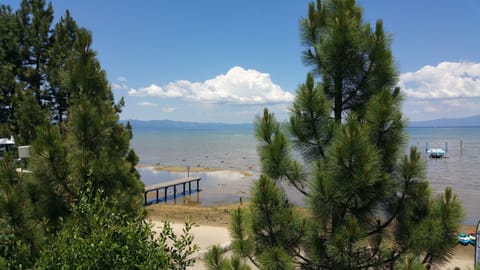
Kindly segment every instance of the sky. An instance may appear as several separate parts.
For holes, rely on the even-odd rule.
[[[311,68],[304,65],[301,60],[302,46],[300,40],[299,21],[306,16],[309,0],[246,0],[242,1],[220,0],[186,0],[182,1],[152,0],[135,1],[53,0],[56,21],[68,10],[79,25],[88,29],[93,33],[93,47],[102,66],[106,72],[116,99],[124,97],[126,104],[120,117],[124,119],[152,120],[157,119],[200,122],[249,123],[267,107],[281,120],[286,119],[297,88],[305,79]],[[384,29],[393,36],[392,49],[399,75],[398,83],[406,97],[402,109],[405,116],[412,121],[462,117],[480,114],[480,0],[408,0],[400,1],[356,0],[364,12],[364,21],[374,24],[377,19],[383,19]],[[0,3],[9,5],[16,10],[20,1],[0,0]]]

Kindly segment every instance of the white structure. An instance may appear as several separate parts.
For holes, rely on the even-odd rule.
[[[448,151],[448,145],[449,144],[445,143],[445,149],[435,148],[429,148],[429,144],[427,142],[426,145],[425,151],[431,159],[432,158],[445,158]]]
[[[25,146],[18,146],[18,154],[20,159],[29,158],[30,156],[30,150],[31,146],[29,145]]]
[[[0,157],[3,157],[4,152],[8,151],[15,146],[15,142],[13,136],[9,137],[11,138],[0,138]]]

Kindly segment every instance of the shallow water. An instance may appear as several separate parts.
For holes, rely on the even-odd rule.
[[[217,205],[239,202],[240,198],[244,200],[248,199],[250,186],[253,180],[257,179],[260,173],[259,159],[256,152],[257,143],[250,129],[239,129],[237,130],[208,130],[194,131],[190,130],[170,131],[150,131],[134,130],[134,137],[131,144],[136,151],[140,158],[140,163],[145,164],[169,166],[181,166],[218,168],[224,170],[213,172],[205,172],[194,174],[201,177],[200,186],[201,192],[178,199],[176,203],[191,202],[196,202],[201,205]],[[427,142],[431,148],[445,148],[445,142],[448,143],[447,159],[429,159],[426,155],[427,177],[433,192],[438,194],[448,186],[453,187],[454,191],[462,201],[466,214],[464,224],[475,224],[480,217],[480,128],[407,128],[409,138],[405,151],[411,146],[416,146],[420,151],[424,151]],[[186,173],[157,172],[147,168],[140,168],[139,171],[146,185],[185,177]],[[293,192],[289,192],[289,197],[294,203],[302,204],[302,198]],[[253,176],[245,176],[237,171],[251,171]]]
[[[476,224],[480,217],[480,128],[409,128],[408,132],[410,136],[409,145],[416,146],[423,151],[427,142],[433,148],[445,148],[445,142],[447,142],[448,148],[447,159],[432,159],[426,158],[427,170],[427,178],[433,191],[438,193],[444,190],[447,186],[452,187],[454,191],[462,201],[466,213],[465,218],[465,224]]]
[[[189,173],[189,176],[197,176],[203,179],[199,183],[200,192],[188,196],[188,188],[187,186],[186,196],[178,197],[176,201],[169,201],[166,203],[179,203],[198,204],[202,206],[209,206],[230,204],[240,202],[240,200],[247,200],[249,193],[249,187],[253,180],[259,177],[257,176],[247,176],[237,171],[214,171],[212,172]],[[160,171],[156,171],[147,167],[138,169],[146,186],[164,181],[183,178],[187,176],[187,173],[183,173]],[[178,194],[183,191],[183,187],[180,185],[177,189]],[[163,189],[158,196],[162,197],[165,195]],[[191,185],[196,187],[196,183]],[[170,188],[169,192],[172,192]]]

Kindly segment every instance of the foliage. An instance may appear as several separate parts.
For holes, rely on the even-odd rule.
[[[67,17],[57,25],[57,29],[73,46],[73,51],[69,51],[63,64],[64,68],[60,70],[55,70],[57,90],[68,94],[68,107],[59,110],[67,110],[68,117],[65,121],[61,115],[54,126],[45,116],[42,123],[25,129],[35,131],[32,152],[31,167],[33,174],[30,184],[32,192],[31,196],[36,205],[38,218],[47,218],[49,229],[57,228],[59,218],[69,215],[72,202],[78,200],[87,182],[92,183],[93,192],[102,189],[105,197],[114,196],[119,200],[118,206],[127,212],[136,213],[143,210],[143,185],[135,168],[138,159],[128,143],[132,137],[131,127],[126,127],[118,123],[122,102],[114,105],[112,93],[105,74],[90,47],[92,40],[91,34],[85,29],[77,28],[67,12]],[[77,29],[74,34],[72,29]],[[75,38],[70,38],[73,33]]]
[[[400,270],[422,270],[426,269],[424,265],[420,262],[417,256],[410,254],[408,254],[402,258],[399,263],[398,268]]]
[[[36,269],[184,269],[193,264],[194,260],[189,258],[198,248],[192,244],[193,238],[190,231],[194,224],[186,223],[182,235],[179,237],[174,234],[169,223],[165,222],[163,229],[158,238],[156,238],[151,225],[144,220],[142,215],[138,215],[136,219],[129,218],[127,214],[117,208],[112,208],[106,200],[116,200],[112,198],[101,199],[101,191],[93,195],[88,188],[87,193],[83,195],[78,203],[72,208],[72,214],[65,222],[56,236],[42,252],[39,260],[36,265]]]
[[[59,217],[64,217],[70,214],[70,205],[72,204],[75,193],[70,175],[70,170],[68,161],[66,157],[67,153],[65,143],[62,139],[59,128],[60,127],[47,124],[38,130],[37,137],[32,146],[32,157],[29,162],[32,169],[30,185],[33,192],[30,195],[35,207],[35,213],[39,219],[46,219],[50,231],[60,227],[59,221]]]
[[[401,113],[402,93],[396,86],[397,74],[390,48],[391,37],[383,31],[383,22],[377,21],[374,28],[363,21],[361,8],[352,0],[317,1],[309,5],[308,15],[301,23],[304,63],[313,68],[305,82],[299,86],[290,111],[290,121],[282,127],[267,109],[255,120],[255,134],[259,142],[258,150],[262,164],[263,174],[252,189],[252,202],[248,210],[239,209],[232,216],[233,253],[249,260],[261,268],[288,269],[292,268],[313,269],[374,269],[393,268],[397,265],[416,270],[424,264],[440,264],[448,260],[456,244],[455,235],[463,214],[460,202],[449,187],[438,199],[433,199],[425,175],[424,157],[413,146],[408,153],[404,149],[406,138],[404,130],[406,122]],[[304,216],[295,214],[281,189],[291,187],[304,196],[310,213]]]
[[[27,194],[26,186],[23,183],[24,179],[24,175],[16,170],[16,164],[10,155],[6,154],[0,161],[0,253],[0,268],[5,269],[27,269],[32,266],[43,242],[43,230],[38,221],[34,219],[31,204]]]
[[[119,114],[124,104],[123,98],[116,105],[106,74],[91,47],[92,35],[88,30],[78,27],[68,11],[54,25],[52,4],[46,4],[44,0],[22,0],[19,9],[15,12],[8,6],[0,5],[0,137],[14,135],[17,144],[32,144],[31,157],[25,164],[17,164],[10,155],[0,162],[0,268],[15,269],[48,268],[61,269],[80,268],[161,269],[166,268],[183,269],[194,262],[189,257],[195,250],[190,232],[192,224],[187,223],[183,235],[176,236],[167,222],[159,238],[155,239],[150,225],[143,220],[145,213],[143,206],[143,184],[135,167],[139,159],[129,144],[132,137],[131,126],[119,124]],[[30,173],[18,173],[15,168],[26,165]]]
[[[383,90],[386,86],[391,87],[396,83],[396,72],[390,48],[391,37],[383,32],[383,22],[378,20],[373,31],[371,25],[362,20],[362,9],[356,5],[354,0],[337,0],[325,1],[317,0],[316,4],[310,3],[308,10],[308,16],[301,21],[302,43],[306,48],[303,54],[303,60],[306,65],[313,67],[314,74],[320,76],[325,94],[332,102],[333,115],[337,124],[344,117],[344,113],[348,111],[357,112],[361,118],[365,109],[363,105],[375,94]]]
[[[35,138],[35,126],[40,125],[46,116],[52,123],[63,124],[67,117],[67,109],[70,105],[68,90],[61,86],[62,79],[61,72],[66,66],[66,62],[74,52],[73,45],[76,39],[79,29],[68,12],[53,26],[53,8],[51,4],[46,5],[45,0],[22,0],[19,9],[15,12],[8,6],[0,5],[0,67],[0,119],[2,136],[16,135],[17,143],[24,144],[30,144]]]
[[[104,190],[104,196],[116,196],[119,201],[119,206],[126,210],[131,209],[133,213],[143,209],[143,185],[134,167],[136,159],[132,157],[133,153],[129,146],[129,141],[133,137],[130,129],[118,123],[122,102],[114,104],[113,95],[107,80],[105,71],[101,69],[100,64],[95,57],[95,52],[90,49],[92,39],[91,35],[86,29],[80,29],[75,43],[76,53],[68,60],[63,77],[64,86],[70,94],[70,99],[73,103],[68,110],[69,117],[66,126],[65,143],[66,157],[69,167],[69,176],[73,180],[71,189],[78,194],[78,190],[82,190],[87,182],[91,182],[93,190]]]
[[[17,56],[18,40],[16,36],[16,17],[9,6],[0,5],[0,83],[0,133],[1,137],[10,136],[13,123],[13,103],[15,93],[18,89],[14,72],[16,71],[18,61],[15,57]]]
[[[15,107],[14,119],[16,123],[18,134],[16,137],[16,143],[19,145],[27,145],[32,143],[36,139],[37,135],[37,130],[39,126],[42,126],[48,123],[46,116],[37,102],[35,96],[30,92],[24,92],[26,93],[18,92],[15,97],[15,102],[18,104]]]
[[[217,270],[247,270],[251,269],[241,258],[237,256],[233,256],[232,258],[228,259],[224,258],[223,255],[225,251],[220,246],[216,245],[211,247],[204,256],[205,264],[208,269]]]

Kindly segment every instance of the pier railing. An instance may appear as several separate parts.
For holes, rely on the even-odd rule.
[[[192,192],[192,182],[196,182],[196,189],[193,191],[199,191],[199,181],[202,179],[199,177],[185,177],[187,178],[178,179],[160,183],[152,185],[145,186],[144,197],[144,205],[148,205],[152,203],[157,203],[161,201],[159,191],[163,189],[163,200],[165,203],[168,199],[168,189],[173,187],[173,199],[175,200],[177,196],[177,186],[183,185],[182,195],[186,195],[186,186],[188,183],[188,191],[190,195]],[[155,192],[155,201],[148,200],[148,193]]]

